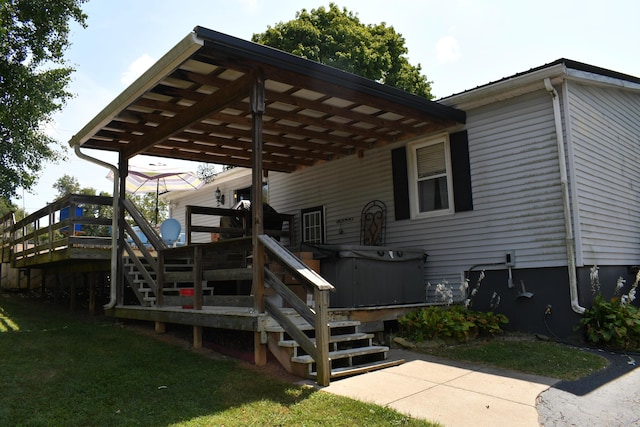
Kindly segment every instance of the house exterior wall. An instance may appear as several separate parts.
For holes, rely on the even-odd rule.
[[[353,156],[290,174],[270,174],[270,202],[277,210],[300,214],[298,210],[324,204],[327,232],[327,242],[332,244],[359,243],[360,211],[367,202],[374,199],[382,200],[387,206],[386,246],[422,247],[428,254],[425,280],[434,284],[444,280],[455,286],[460,282],[462,273],[477,264],[491,269],[504,268],[489,265],[504,261],[507,250],[515,252],[516,268],[566,267],[566,253],[564,245],[564,226],[552,106],[548,92],[541,91],[517,99],[489,105],[467,113],[473,201],[473,211],[398,221],[394,221],[391,150],[404,142],[365,152],[362,158]]]
[[[199,189],[194,191],[186,191],[178,193],[171,193],[168,195],[170,199],[170,216],[176,219],[180,222],[182,231],[185,231],[186,217],[186,205],[210,207],[218,207],[215,195],[215,192],[218,187],[225,198],[225,203],[219,207],[224,208],[231,208],[236,201],[233,199],[234,191],[246,188],[251,186],[251,171],[243,168],[237,168],[221,173],[213,182],[206,184]],[[219,218],[208,216],[198,216],[193,223],[202,226],[219,226]],[[211,241],[211,235],[204,233],[195,233],[192,237],[194,243],[203,243]]]
[[[569,106],[567,140],[571,147],[575,179],[574,185],[577,210],[577,233],[579,245],[577,253],[578,265],[621,266],[638,264],[640,257],[640,97],[637,92],[569,81],[566,92]]]
[[[516,93],[513,97],[498,96],[490,102],[481,102],[465,109],[473,210],[419,218],[396,220],[392,151],[415,141],[401,141],[376,149],[288,174],[270,172],[269,177],[269,202],[278,212],[296,215],[296,236],[300,236],[300,210],[324,206],[326,244],[360,244],[361,209],[371,200],[380,200],[387,206],[385,246],[422,248],[428,255],[424,278],[427,301],[438,302],[434,290],[426,284],[447,281],[454,291],[455,298],[462,299],[458,286],[466,273],[473,287],[481,269],[486,269],[486,277],[473,305],[478,309],[497,309],[489,304],[494,292],[503,300],[498,310],[512,319],[512,328],[570,336],[579,317],[571,308],[562,193],[552,98],[540,81],[539,88]],[[639,91],[567,79],[556,81],[555,86],[560,95],[576,253],[579,301],[585,308],[591,305],[589,266],[599,264],[605,296],[619,275],[632,282],[630,267],[637,265],[640,254],[640,197],[637,184],[640,180],[640,100]],[[213,189],[209,198],[189,193],[189,204],[214,205]],[[510,288],[505,256],[508,252],[515,256]],[[221,182],[220,187],[229,199],[236,183],[228,187]],[[535,298],[523,298],[522,283]],[[553,317],[542,316],[553,305]],[[462,128],[449,129],[452,134]],[[427,139],[439,135],[423,135]]]

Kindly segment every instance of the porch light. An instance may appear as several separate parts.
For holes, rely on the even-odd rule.
[[[225,198],[224,194],[222,194],[218,186],[215,192],[215,198],[217,202],[217,206],[224,205],[225,201]]]

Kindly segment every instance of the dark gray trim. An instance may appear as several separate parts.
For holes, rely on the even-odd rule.
[[[450,134],[450,150],[452,170],[454,205],[456,212],[473,211],[473,202],[470,169],[468,135],[466,130]]]
[[[253,62],[257,62],[285,69],[330,83],[344,86],[348,88],[404,105],[440,119],[451,120],[460,123],[466,123],[466,113],[462,111],[406,92],[362,77],[267,46],[244,40],[209,29],[197,25],[194,29],[195,35],[205,41],[205,46],[213,49],[217,52],[227,54],[231,56],[249,59]]]
[[[410,219],[409,185],[408,180],[408,168],[406,152],[406,147],[402,146],[391,151],[392,161],[393,186],[394,194],[394,206],[395,220],[403,220]]]

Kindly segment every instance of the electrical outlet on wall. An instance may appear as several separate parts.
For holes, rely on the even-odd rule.
[[[508,267],[514,267],[515,265],[515,252],[514,250],[510,250],[505,252],[505,262]]]

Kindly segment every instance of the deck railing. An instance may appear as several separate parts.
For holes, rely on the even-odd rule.
[[[188,245],[194,241],[194,233],[206,233],[228,238],[244,237],[251,236],[251,211],[234,209],[207,207],[189,205],[185,207],[185,215],[186,241]],[[288,214],[274,214],[264,213],[265,234],[282,239],[286,239],[290,244],[295,242],[293,222],[294,215]],[[210,223],[212,221],[208,217],[218,217],[237,218],[240,225],[238,227],[202,225],[205,223]],[[270,228],[270,223],[281,223],[282,227],[278,229]]]
[[[329,292],[335,288],[317,273],[309,268],[290,252],[271,237],[266,235],[262,235],[257,238],[269,257],[269,261],[278,263],[284,270],[300,282],[307,290],[313,294],[314,308],[310,307],[303,301],[272,272],[268,264],[264,266],[265,283],[272,289],[315,329],[315,343],[289,319],[279,306],[265,298],[265,309],[280,325],[316,362],[318,384],[325,386],[329,384],[331,373],[331,361],[329,357],[329,341],[330,337],[328,312],[329,304]]]
[[[13,213],[4,216],[2,220],[2,229],[0,233],[2,237],[2,253],[3,262],[10,262],[15,266],[20,266],[46,262],[47,257],[51,260],[55,259],[55,252],[62,249],[87,247],[96,248],[109,248],[111,244],[110,234],[112,197],[103,196],[95,196],[71,194],[55,201],[17,222],[13,221]]]
[[[13,233],[15,222],[15,212],[9,212],[3,216],[0,220],[0,238],[2,241],[2,249],[1,263],[10,263],[12,259],[11,254],[12,254],[11,245]]]

